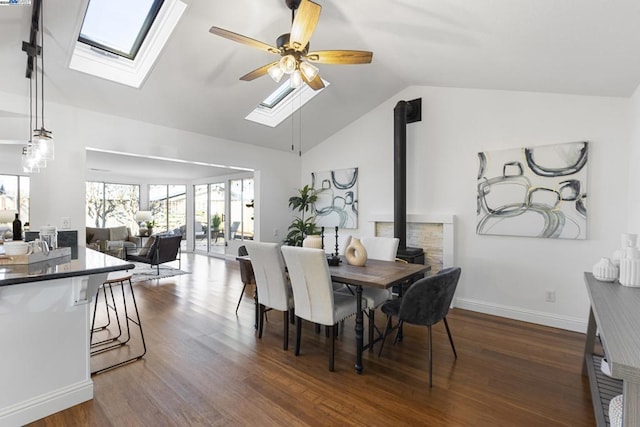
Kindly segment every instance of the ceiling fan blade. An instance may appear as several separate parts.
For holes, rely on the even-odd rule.
[[[240,43],[269,52],[269,53],[280,54],[280,52],[277,48],[263,42],[247,37],[243,35],[226,30],[218,27],[212,26],[209,31],[213,34],[223,37],[236,42]]]
[[[276,60],[275,62],[267,64],[252,71],[241,77],[240,80],[246,81],[250,81],[260,77],[266,74],[267,74],[269,68],[274,65],[279,63]]]
[[[319,90],[325,87],[325,86],[318,72],[315,77],[313,80],[309,80],[305,77],[304,73],[300,73],[303,80],[314,90]]]
[[[293,21],[290,35],[289,44],[294,50],[301,51],[306,47],[315,29],[318,22],[321,10],[321,6],[309,0],[302,0],[297,10],[297,12]]]
[[[371,63],[372,59],[373,53],[368,51],[346,50],[327,50],[323,51],[318,51],[310,52],[305,56],[308,61],[326,64],[362,64]]]

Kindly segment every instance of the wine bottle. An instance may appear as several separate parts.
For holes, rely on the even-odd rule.
[[[15,218],[13,222],[13,239],[14,241],[21,240],[23,239],[22,234],[22,223],[20,219],[19,220],[19,215],[20,214],[16,213]]]

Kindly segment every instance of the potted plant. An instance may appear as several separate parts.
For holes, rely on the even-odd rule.
[[[317,201],[318,195],[321,190],[317,190],[306,184],[302,189],[298,189],[298,194],[289,198],[289,206],[294,212],[298,211],[302,214],[298,217],[295,217],[288,229],[288,233],[284,241],[284,243],[290,246],[301,246],[305,237],[309,235],[316,234],[315,216],[313,210],[314,203]],[[305,213],[311,212],[305,219]]]
[[[153,234],[153,228],[155,225],[155,220],[149,220],[151,221],[146,221],[147,231],[147,235],[150,236]]]
[[[219,228],[221,224],[222,220],[221,216],[217,213],[215,213],[211,218],[211,223],[212,231],[215,232],[219,231]]]

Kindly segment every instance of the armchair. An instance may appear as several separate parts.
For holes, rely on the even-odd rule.
[[[159,265],[177,260],[179,264],[178,268],[181,268],[181,247],[182,235],[158,235],[152,236],[153,240],[149,246],[130,254],[125,246],[125,260],[134,261],[149,264],[157,267],[157,274],[159,274]]]

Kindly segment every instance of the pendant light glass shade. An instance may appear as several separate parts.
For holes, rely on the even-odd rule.
[[[285,74],[281,67],[279,63],[278,63],[268,68],[268,73],[273,80],[277,83],[280,82],[284,74]]]
[[[32,149],[36,152],[37,157],[44,160],[54,160],[55,157],[54,142],[49,133],[52,133],[42,128],[37,130],[33,138],[33,145]]]
[[[300,72],[302,72],[308,81],[311,81],[317,77],[319,71],[318,67],[317,67],[310,63],[305,61],[301,61],[299,65]]]

